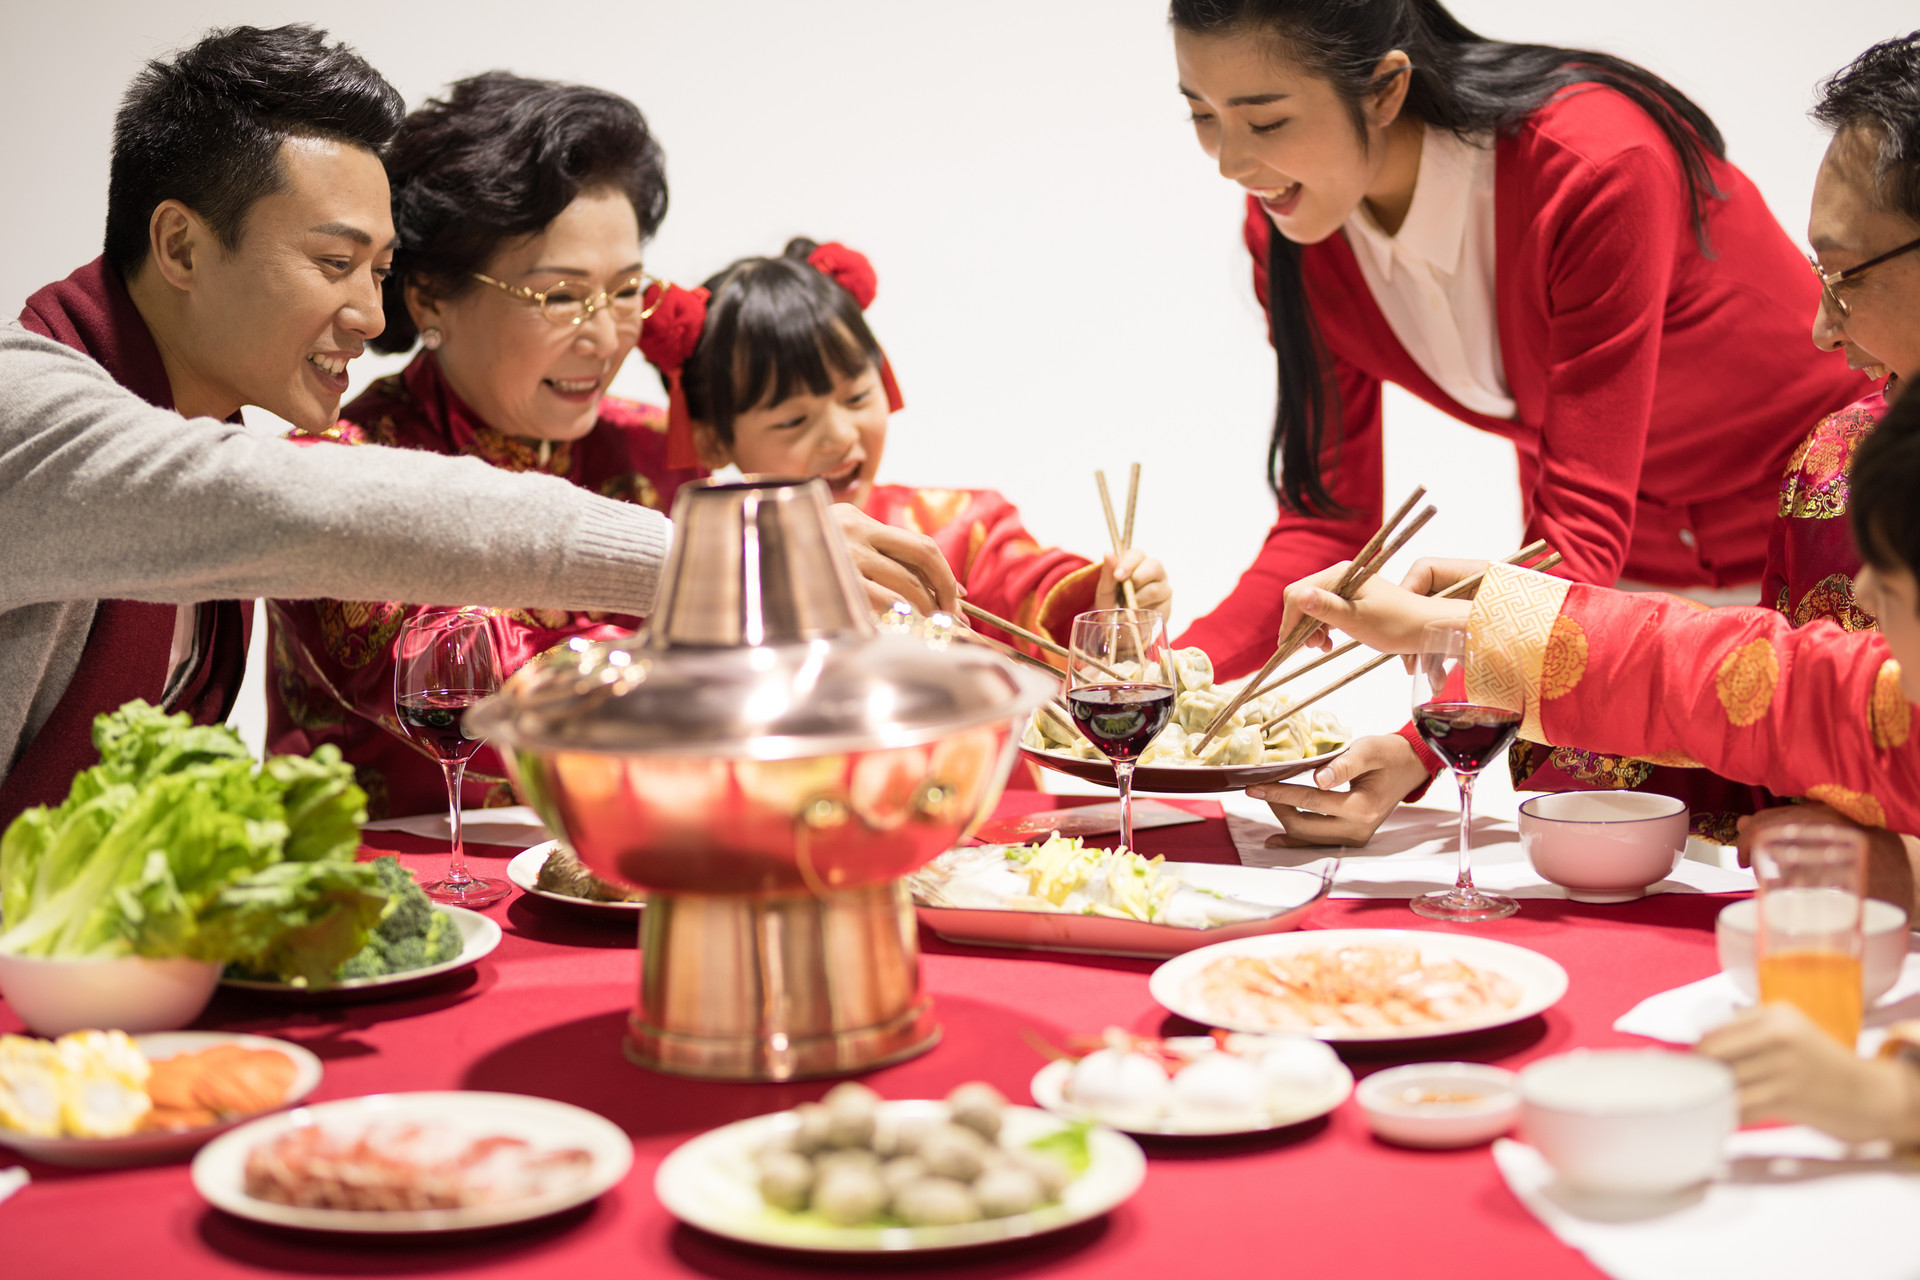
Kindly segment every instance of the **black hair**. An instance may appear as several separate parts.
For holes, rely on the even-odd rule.
[[[626,196],[634,208],[643,241],[656,233],[669,205],[663,153],[637,106],[609,91],[491,71],[453,83],[444,99],[433,99],[406,117],[388,151],[387,167],[399,244],[385,294],[386,329],[371,345],[384,352],[403,352],[413,346],[418,333],[405,303],[408,283],[434,299],[450,299],[476,286],[470,274],[483,269],[504,241],[541,232],[584,191],[607,187]]]
[[[1618,91],[1647,112],[1674,148],[1685,174],[1694,233],[1707,250],[1705,201],[1719,196],[1706,157],[1725,158],[1724,140],[1707,114],[1667,82],[1631,62],[1593,51],[1488,40],[1466,27],[1437,0],[1171,0],[1169,19],[1175,29],[1201,35],[1269,34],[1289,59],[1332,83],[1365,140],[1365,103],[1391,83],[1374,77],[1383,56],[1398,48],[1412,61],[1404,110],[1424,123],[1463,137],[1512,132],[1557,93],[1571,85],[1597,85]],[[1279,401],[1268,453],[1269,483],[1284,506],[1297,511],[1339,512],[1320,471],[1323,443],[1338,430],[1339,397],[1302,281],[1300,245],[1270,231],[1267,271],[1270,329],[1278,365]]]
[[[1878,146],[1873,173],[1884,205],[1920,222],[1920,30],[1875,45],[1822,85],[1821,98],[1812,114],[1816,120],[1837,132],[1860,129]]]
[[[807,260],[819,245],[808,238],[791,239],[779,257],[748,257],[737,261],[704,282],[709,295],[703,334],[682,371],[684,393],[691,418],[711,425],[723,443],[731,445],[737,415],[763,404],[778,404],[803,387],[821,396],[833,390],[833,374],[854,379],[879,363],[882,353],[853,294]]]
[[[304,24],[265,29],[247,26],[218,29],[169,61],[151,60],[133,80],[115,118],[104,242],[105,260],[126,281],[136,277],[147,259],[152,211],[165,200],[179,200],[202,218],[227,249],[238,246],[246,214],[260,198],[284,189],[286,177],[278,155],[283,142],[290,137],[319,137],[379,152],[392,136],[404,113],[404,99],[366,61],[345,44],[327,44],[327,33]]]
[[[1855,453],[1850,465],[1848,511],[1853,538],[1864,561],[1880,570],[1905,570],[1920,578],[1920,395],[1901,394]]]

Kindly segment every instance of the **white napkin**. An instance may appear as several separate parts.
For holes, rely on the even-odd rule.
[[[1656,994],[1641,1001],[1613,1023],[1614,1030],[1688,1046],[1750,1005],[1724,972]],[[1859,1046],[1862,1052],[1876,1052],[1885,1035],[1880,1029],[1895,1021],[1920,1017],[1920,953],[1910,951],[1904,961],[1900,978],[1867,1013]],[[1916,1243],[1916,1257],[1920,1257],[1920,1243]]]
[[[1282,828],[1231,812],[1226,819],[1243,865],[1282,866],[1320,870],[1331,861],[1340,861],[1331,897],[1404,899],[1454,885],[1458,868],[1456,813],[1404,804],[1391,814],[1365,848],[1340,850],[1269,848],[1264,841]],[[1475,817],[1472,856],[1474,880],[1477,886],[1519,898],[1567,898],[1566,890],[1541,878],[1523,852],[1516,824],[1500,817]],[[1684,857],[1669,877],[1648,888],[1648,894],[1672,892],[1715,893],[1752,891],[1755,882],[1751,872]]]
[[[0,1203],[4,1201],[28,1185],[30,1181],[30,1175],[24,1167],[15,1166],[0,1171]]]
[[[469,842],[523,847],[550,838],[542,821],[528,806],[513,806],[478,810],[466,810],[462,812],[463,838]],[[438,813],[390,819],[366,824],[362,830],[369,832],[396,831],[428,839],[451,840],[451,826],[447,814]]]
[[[1802,1280],[1842,1274],[1850,1280],[1911,1280],[1920,1269],[1920,1164],[1884,1155],[1884,1147],[1850,1147],[1807,1127],[1793,1126],[1735,1133],[1726,1144],[1726,1166],[1706,1187],[1641,1209],[1652,1215],[1633,1217],[1555,1186],[1552,1168],[1534,1148],[1507,1138],[1494,1143],[1496,1165],[1515,1196],[1562,1241],[1584,1253],[1595,1266],[1617,1280],[1699,1280],[1703,1277],[1737,1277],[1741,1280]]]

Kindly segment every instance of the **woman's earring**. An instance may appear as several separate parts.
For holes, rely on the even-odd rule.
[[[442,344],[444,337],[443,332],[436,327],[427,327],[421,331],[420,335],[422,344],[427,350],[437,350]]]

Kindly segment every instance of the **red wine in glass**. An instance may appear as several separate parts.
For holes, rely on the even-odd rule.
[[[409,737],[443,762],[468,759],[481,745],[480,739],[467,737],[461,727],[464,711],[483,699],[483,695],[464,690],[428,690],[398,698],[396,706],[399,718]]]
[[[1067,708],[1085,737],[1111,761],[1120,798],[1121,844],[1133,848],[1132,783],[1136,762],[1170,719],[1176,694],[1169,678],[1172,661],[1161,616],[1153,611],[1117,609],[1077,614],[1071,628]]]
[[[1478,773],[1489,763],[1505,754],[1516,736],[1521,718],[1518,712],[1458,702],[1433,702],[1414,708],[1414,722],[1422,738],[1451,768],[1468,773]]]
[[[1440,920],[1464,923],[1499,919],[1518,911],[1518,903],[1510,897],[1481,890],[1474,885],[1470,865],[1472,795],[1474,781],[1480,771],[1506,751],[1516,737],[1521,717],[1517,712],[1474,703],[1467,699],[1469,637],[1463,624],[1437,622],[1424,629],[1419,650],[1414,652],[1412,714],[1419,735],[1450,765],[1460,791],[1458,874],[1453,887],[1413,897],[1409,905],[1416,914]]]
[[[446,875],[423,889],[433,900],[468,907],[485,906],[511,892],[506,881],[473,876],[465,861],[460,796],[466,763],[482,743],[463,732],[464,711],[497,690],[500,680],[486,615],[471,612],[430,610],[407,617],[395,642],[394,706],[406,737],[441,763],[448,796],[451,849]]]
[[[1069,690],[1068,699],[1072,718],[1089,740],[1111,760],[1136,760],[1164,727],[1172,714],[1174,695],[1170,685],[1113,683],[1079,686]]]

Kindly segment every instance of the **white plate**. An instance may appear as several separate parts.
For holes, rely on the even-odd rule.
[[[222,987],[316,1001],[367,999],[380,999],[399,994],[415,984],[471,967],[501,944],[502,932],[498,924],[489,917],[469,909],[435,903],[435,909],[449,916],[462,935],[463,948],[455,958],[435,965],[377,977],[346,980],[323,990],[283,982],[223,977],[220,983]]]
[[[1112,1129],[1096,1125],[1088,1131],[1091,1165],[1068,1185],[1060,1201],[1021,1215],[947,1226],[837,1227],[778,1211],[763,1204],[758,1188],[753,1155],[774,1136],[798,1125],[792,1111],[751,1118],[707,1132],[674,1149],[658,1168],[654,1191],[665,1208],[686,1223],[723,1237],[761,1245],[802,1251],[853,1253],[906,1252],[962,1247],[1040,1235],[1100,1216],[1130,1198],[1144,1179],[1145,1159],[1137,1143]],[[1002,1141],[1010,1145],[1030,1142],[1062,1128],[1060,1120],[1034,1108],[1010,1106],[1003,1113]],[[946,1104],[932,1100],[903,1100],[880,1103],[883,1114],[946,1118]]]
[[[1387,1028],[1318,1027],[1299,1032],[1332,1042],[1416,1040],[1475,1031],[1521,1021],[1550,1007],[1566,993],[1569,980],[1564,968],[1548,957],[1517,945],[1467,935],[1421,930],[1345,929],[1271,935],[1222,943],[1183,954],[1158,967],[1150,977],[1150,995],[1166,1009],[1197,1022],[1233,1030],[1263,1033],[1296,1029],[1236,1023],[1219,1017],[1205,1001],[1186,993],[1190,979],[1215,960],[1229,956],[1273,956],[1359,945],[1406,944],[1416,946],[1424,957],[1457,960],[1508,979],[1520,989],[1519,998],[1512,1007],[1456,1022]]]
[[[1168,957],[1227,940],[1294,930],[1331,889],[1332,862],[1322,873],[1290,868],[1263,868],[1201,863],[1174,863],[1183,882],[1242,901],[1281,908],[1272,916],[1203,928],[1183,927],[1080,913],[942,906],[915,901],[918,918],[945,940],[962,943],[1155,959]]]
[[[1321,1094],[1287,1110],[1273,1112],[1266,1124],[1234,1124],[1218,1127],[1197,1127],[1177,1123],[1168,1117],[1152,1128],[1117,1126],[1125,1132],[1149,1136],[1223,1136],[1266,1132],[1311,1120],[1332,1112],[1352,1093],[1354,1082],[1351,1071],[1341,1062],[1336,1077]],[[1048,1111],[1071,1120],[1102,1118],[1073,1104],[1064,1094],[1074,1063],[1065,1059],[1056,1059],[1044,1065],[1029,1084],[1035,1101]],[[1168,1045],[1191,1052],[1205,1050],[1217,1052],[1210,1037],[1170,1037]]]
[[[373,1095],[324,1103],[256,1120],[217,1138],[200,1152],[192,1164],[192,1184],[209,1203],[236,1216],[271,1225],[335,1232],[386,1234],[456,1231],[532,1220],[557,1213],[594,1199],[621,1181],[632,1165],[632,1142],[623,1130],[601,1116],[572,1105],[533,1096],[485,1092],[449,1091]],[[256,1198],[245,1192],[245,1166],[249,1152],[295,1128],[323,1123],[343,1127],[398,1119],[446,1128],[472,1138],[503,1136],[521,1138],[542,1149],[580,1147],[592,1157],[588,1171],[577,1184],[541,1197],[453,1209],[381,1211],[296,1207]]]
[[[256,1113],[191,1129],[148,1131],[115,1138],[40,1138],[0,1129],[0,1145],[10,1146],[23,1156],[53,1164],[83,1167],[111,1167],[164,1162],[187,1155],[220,1134],[258,1117]],[[183,1031],[138,1035],[133,1038],[148,1059],[155,1062],[229,1043],[243,1048],[279,1051],[293,1062],[296,1074],[285,1098],[268,1112],[293,1105],[311,1094],[324,1075],[321,1061],[303,1047],[277,1039],[240,1033]]]
[[[537,877],[549,855],[560,847],[560,841],[554,840],[529,848],[514,856],[507,864],[507,874],[510,881],[525,893],[591,912],[635,916],[644,909],[644,902],[597,901],[553,892],[537,887]]]

